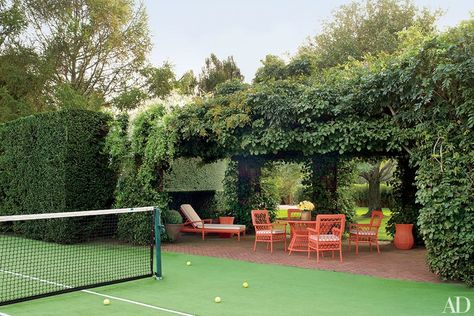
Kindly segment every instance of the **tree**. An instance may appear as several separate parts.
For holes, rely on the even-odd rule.
[[[398,32],[417,24],[425,34],[435,31],[435,21],[441,15],[441,11],[432,12],[425,8],[420,10],[411,0],[402,1],[392,0],[368,0],[364,2],[354,2],[340,7],[333,15],[333,20],[324,22],[322,33],[309,40],[307,44],[300,48],[299,53],[312,54],[318,69],[331,67],[345,63],[351,58],[360,60],[367,54],[375,54],[383,51],[389,53],[394,52],[399,46]]]
[[[41,57],[48,61],[52,71],[52,86],[67,84],[80,94],[97,98],[98,94],[104,99],[116,95],[135,82],[138,77],[138,72],[145,60],[145,56],[150,48],[150,42],[145,9],[142,3],[137,4],[132,0],[119,0],[113,1],[97,0],[24,0],[23,7],[30,30],[25,34],[32,42],[35,50]]]
[[[0,50],[3,49],[6,43],[13,38],[15,38],[26,25],[25,19],[23,14],[20,8],[20,4],[19,0],[8,1],[6,0],[0,0]]]
[[[371,216],[372,210],[381,210],[381,201],[380,186],[381,182],[389,181],[392,177],[395,166],[395,163],[391,160],[385,161],[387,162],[378,161],[372,164],[367,162],[363,164],[359,165],[360,172],[360,176],[368,183],[368,211],[364,216]]]
[[[145,98],[146,100],[147,94],[137,87],[133,87],[126,90],[112,100],[112,106],[121,111],[131,110],[139,106],[142,102]]]
[[[152,97],[156,97],[161,98],[166,96],[170,94],[174,87],[176,83],[176,79],[175,75],[173,71],[173,66],[168,62],[164,62],[162,67],[149,67],[145,68],[142,72],[146,79],[146,83],[147,89],[149,93]]]
[[[237,79],[243,81],[244,78],[236,64],[232,56],[230,56],[223,60],[219,60],[215,54],[211,54],[205,61],[205,65],[202,69],[199,79],[198,85],[200,92],[206,93],[213,92],[218,84],[226,81],[230,79]]]
[[[254,82],[257,83],[263,82],[271,80],[280,80],[286,78],[287,74],[286,65],[285,61],[279,57],[274,55],[267,55],[263,61],[261,59],[262,67],[258,68],[255,75]]]
[[[42,81],[37,74],[41,63],[35,53],[19,44],[19,36],[21,32],[26,26],[25,18],[22,11],[18,0],[12,1],[0,0],[0,123],[15,119],[19,117],[31,114],[38,110],[42,103],[39,99],[41,95]]]
[[[178,90],[181,94],[190,95],[194,94],[195,93],[195,89],[198,84],[198,83],[197,79],[192,70],[189,70],[182,75],[180,79],[176,81],[175,85]]]
[[[285,63],[285,61],[279,57],[272,55],[267,55],[264,60],[261,61],[263,66],[257,69],[254,80],[255,83],[260,83],[272,80],[277,80],[290,79],[296,81],[306,80],[311,74],[314,67],[310,56],[306,56],[305,54],[299,54],[292,58],[289,63]]]

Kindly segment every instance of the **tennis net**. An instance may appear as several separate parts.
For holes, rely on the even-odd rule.
[[[142,208],[105,210],[6,216],[0,216],[0,305],[4,305],[51,295],[147,277],[154,275],[161,277],[160,237],[154,230],[160,231],[160,217],[159,210],[152,207],[140,207]],[[131,226],[138,222],[142,229],[139,242],[124,241],[123,235],[130,235]]]

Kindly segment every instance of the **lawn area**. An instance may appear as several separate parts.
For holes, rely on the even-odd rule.
[[[394,238],[386,233],[386,227],[387,223],[391,216],[391,211],[387,208],[383,208],[382,211],[384,215],[379,232],[379,240],[383,240],[390,241]],[[356,211],[355,221],[362,224],[370,222],[370,218],[364,217],[363,215],[367,212],[367,208],[365,207],[358,207],[357,206]]]
[[[449,296],[461,296],[472,297],[472,291],[462,285],[454,284],[438,284],[384,279],[367,276],[274,265],[268,265],[208,257],[203,257],[172,253],[163,253],[164,279],[160,281],[150,278],[98,288],[92,290],[99,293],[180,311],[195,315],[285,315],[414,315],[436,315],[442,312]],[[0,311],[12,316],[33,315],[39,316],[70,315],[115,315],[174,315],[169,313],[112,299],[109,307],[102,304],[103,297],[81,292],[76,292],[47,298],[0,307]],[[214,303],[215,296],[220,296],[223,301],[218,304]],[[241,287],[244,280],[250,284],[248,288]],[[192,262],[191,266],[185,265],[188,260]]]
[[[393,239],[392,236],[388,235],[385,229],[388,221],[391,216],[391,212],[388,208],[384,208],[382,209],[384,216],[379,232],[379,240],[383,240],[390,241]],[[357,207],[355,211],[356,211],[355,222],[360,223],[369,223],[371,218],[367,218],[363,216],[367,211],[367,207]],[[276,213],[276,218],[279,219],[283,219],[287,218],[287,210],[277,210]]]

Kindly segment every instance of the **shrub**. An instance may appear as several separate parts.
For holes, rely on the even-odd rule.
[[[353,184],[351,187],[352,193],[354,197],[356,204],[360,207],[364,207],[368,206],[368,184]],[[382,207],[386,207],[391,208],[393,205],[394,201],[393,193],[393,189],[391,185],[381,184],[380,187],[381,199],[381,203]]]
[[[107,208],[112,204],[115,175],[108,167],[108,156],[104,154],[104,140],[107,133],[108,116],[102,113],[79,110],[66,110],[40,114],[19,119],[0,126],[0,215],[77,211]],[[101,226],[99,222],[92,220],[87,225],[79,224],[79,219],[72,218],[51,221],[47,223],[27,222],[13,226],[13,230],[26,236],[32,238],[63,243],[72,243],[87,239],[88,235]]]
[[[181,215],[178,211],[174,210],[169,210],[167,211],[162,213],[162,219],[164,224],[181,224],[183,223],[183,219]]]

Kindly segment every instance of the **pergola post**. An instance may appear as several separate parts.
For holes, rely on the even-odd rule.
[[[260,183],[261,171],[262,162],[257,159],[248,158],[244,157],[233,158],[237,163],[238,176],[237,185],[237,191],[239,204],[245,209],[246,208],[251,207],[249,198],[255,194],[261,193],[261,187]]]
[[[317,210],[321,210],[333,212],[337,211],[338,206],[337,201],[337,184],[338,166],[339,156],[336,154],[329,154],[325,155],[317,156],[311,159],[310,166],[311,174],[310,183],[311,187],[310,192],[311,200],[315,202]]]

